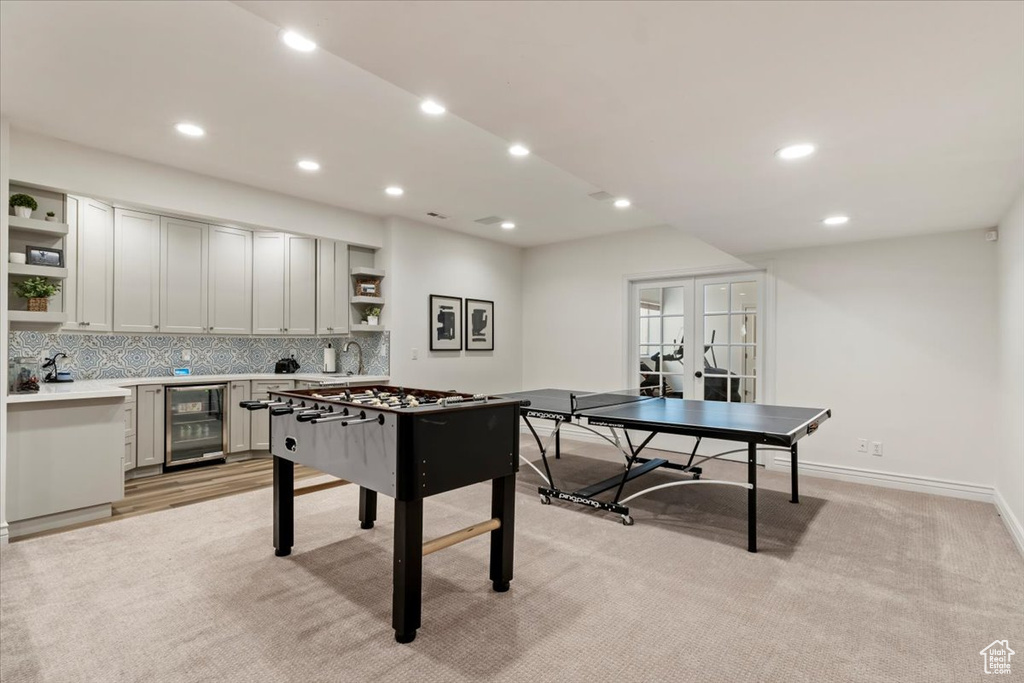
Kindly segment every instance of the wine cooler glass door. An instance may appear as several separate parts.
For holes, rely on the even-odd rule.
[[[166,465],[177,465],[225,457],[226,415],[225,411],[226,385],[169,387],[167,393],[167,404]]]

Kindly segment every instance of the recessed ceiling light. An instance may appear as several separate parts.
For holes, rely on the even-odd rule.
[[[500,227],[503,229],[508,230],[514,229],[516,226],[514,222],[508,221],[504,221],[506,222],[502,222]]]
[[[191,123],[183,122],[176,124],[175,128],[180,133],[192,137],[201,137],[205,135],[204,129],[197,125]]]
[[[395,197],[400,196],[404,194],[404,189],[400,187],[396,186],[390,186],[385,189],[387,195]]]
[[[614,201],[614,206],[617,208],[627,208],[631,206],[631,200],[624,198],[619,198]]]
[[[849,222],[849,217],[844,215],[837,215],[828,217],[822,220],[822,224],[829,226],[836,226],[843,225]]]
[[[809,143],[799,143],[786,146],[776,151],[776,156],[783,160],[793,160],[807,157],[813,154],[816,150],[816,145]]]
[[[281,40],[288,46],[300,52],[310,52],[316,49],[317,46],[315,42],[296,32],[289,30],[281,32]]]
[[[304,159],[297,162],[297,166],[301,169],[307,171],[316,171],[320,170],[320,165],[317,161],[306,159]]]
[[[432,115],[439,115],[446,112],[446,108],[439,103],[433,100],[428,99],[421,102],[420,108],[424,113]]]
[[[530,154],[530,150],[522,144],[517,143],[510,146],[508,151],[511,155],[515,156],[522,157],[526,156]]]

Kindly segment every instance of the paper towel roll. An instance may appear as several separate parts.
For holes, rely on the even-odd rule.
[[[323,372],[328,373],[332,373],[336,372],[336,354],[331,344],[329,344],[327,348],[324,349],[323,354]]]

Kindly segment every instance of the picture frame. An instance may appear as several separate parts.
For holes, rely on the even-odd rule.
[[[30,265],[50,267],[63,267],[64,263],[63,250],[57,249],[34,246],[25,246],[26,264]]]
[[[430,351],[461,351],[463,346],[463,301],[461,297],[430,294],[429,299],[429,319]]]
[[[465,337],[465,347],[467,351],[494,351],[494,302],[489,300],[465,298],[465,319],[464,323]]]

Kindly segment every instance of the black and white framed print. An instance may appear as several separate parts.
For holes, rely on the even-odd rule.
[[[494,302],[492,301],[466,298],[465,326],[466,334],[466,351],[487,350],[494,350]]]
[[[430,331],[430,351],[457,351],[462,349],[462,298],[439,295],[429,295]]]
[[[56,267],[64,267],[63,250],[32,246],[26,246],[26,264],[30,265]]]

